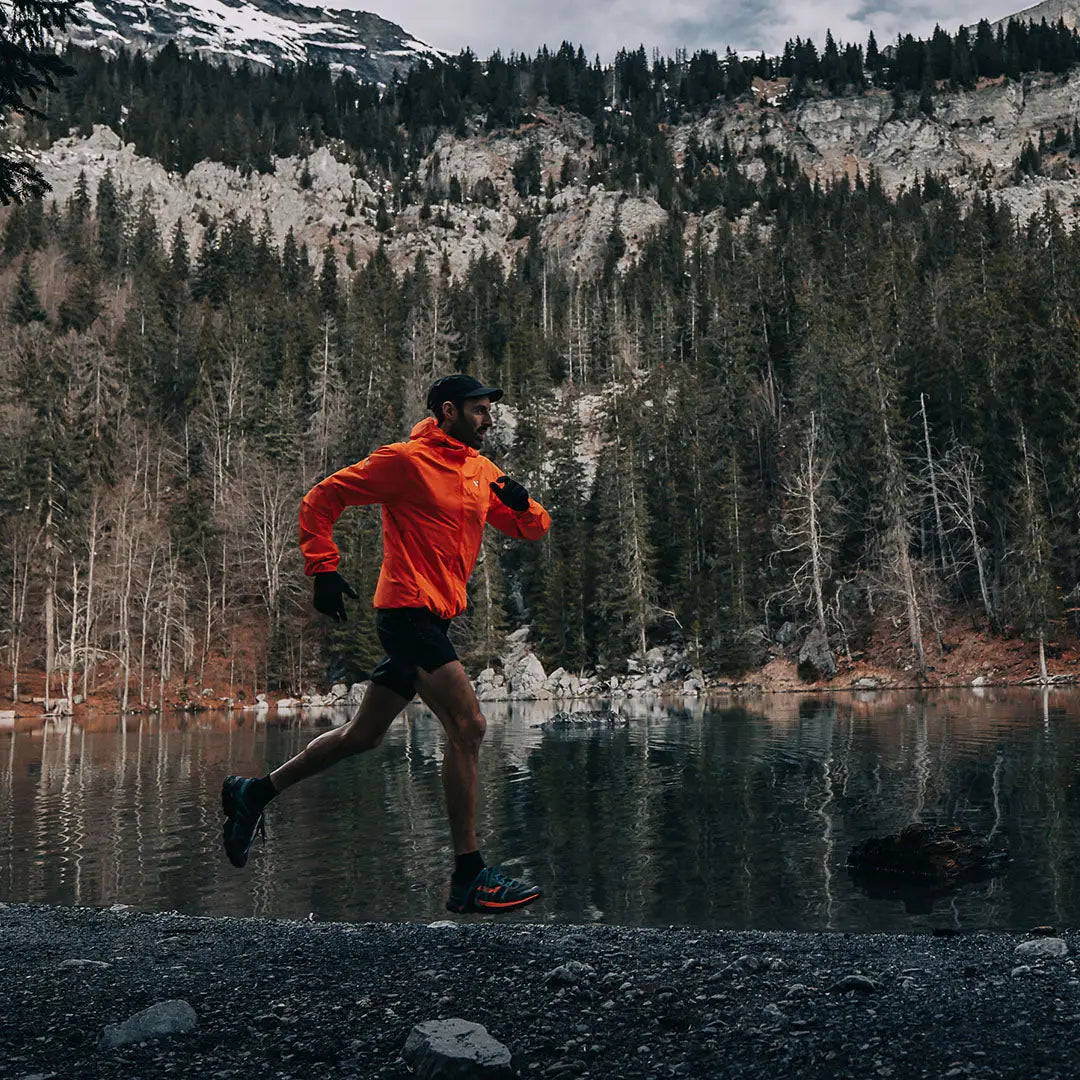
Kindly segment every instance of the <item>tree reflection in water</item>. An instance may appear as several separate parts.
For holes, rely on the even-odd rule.
[[[527,703],[491,706],[481,765],[482,846],[493,858],[543,884],[546,900],[519,918],[657,925],[899,931],[941,926],[1026,928],[1036,922],[1069,923],[1080,917],[1080,879],[1074,857],[1080,813],[1072,777],[1080,738],[1080,694],[1069,690],[877,692],[820,696],[781,695],[677,704],[615,702],[628,724],[545,724],[558,706]],[[311,739],[314,726],[343,721],[345,715],[258,720],[251,714],[111,718],[0,734],[0,900],[136,906],[198,913],[354,919],[441,919],[449,857],[439,772],[443,736],[431,715],[414,707],[376,751],[302,784],[271,805],[267,842],[240,873],[220,853],[219,785],[226,771],[262,773]],[[1014,855],[1004,877],[942,896],[868,895],[843,870],[852,845],[915,822],[964,824]]]

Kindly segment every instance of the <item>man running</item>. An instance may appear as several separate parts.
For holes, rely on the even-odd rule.
[[[338,621],[346,619],[343,596],[358,597],[338,572],[339,552],[332,538],[332,526],[347,505],[382,504],[383,560],[374,599],[377,633],[387,655],[372,673],[371,683],[354,717],[344,726],[318,735],[303,751],[261,779],[227,776],[222,789],[224,851],[235,866],[243,867],[267,802],[286,788],[342,760],[378,746],[391,723],[417,693],[443,725],[448,739],[441,774],[456,859],[446,908],[454,912],[503,911],[524,906],[540,897],[540,889],[516,880],[482,861],[476,835],[478,756],[486,722],[470,682],[447,635],[451,620],[466,608],[466,586],[477,558],[486,521],[513,538],[539,540],[548,530],[551,518],[523,487],[478,452],[492,424],[491,406],[504,392],[463,373],[438,379],[428,391],[427,406],[435,414],[414,426],[409,441],[381,447],[359,463],[339,470],[312,488],[303,499],[300,514],[300,546],[305,559],[305,573],[314,576],[314,607]]]

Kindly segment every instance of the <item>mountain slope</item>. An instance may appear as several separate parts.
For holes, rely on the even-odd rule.
[[[990,24],[995,33],[999,26],[1005,28],[1011,20],[1024,23],[1029,22],[1039,23],[1044,18],[1048,24],[1056,23],[1060,20],[1070,29],[1080,25],[1080,5],[1074,0],[1042,0],[1044,1]]]
[[[422,58],[438,56],[438,51],[408,35],[400,26],[367,12],[313,7],[276,0],[84,0],[79,9],[84,21],[66,35],[73,43],[115,54],[121,47],[153,53],[172,40],[180,49],[206,58],[235,64],[245,61],[257,66],[274,66],[284,63],[323,62],[368,81],[387,82],[396,70],[404,70]]]

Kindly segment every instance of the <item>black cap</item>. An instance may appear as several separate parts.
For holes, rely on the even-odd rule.
[[[493,402],[499,400],[503,395],[503,389],[483,385],[478,379],[466,374],[454,374],[437,379],[428,390],[427,407],[434,412],[438,412],[443,402],[449,401],[456,404],[468,398],[489,397]]]

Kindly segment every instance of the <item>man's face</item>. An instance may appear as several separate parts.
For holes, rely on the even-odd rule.
[[[469,447],[476,449],[482,449],[486,434],[492,425],[491,400],[487,397],[465,399],[459,407],[449,403],[443,405],[444,420],[441,426],[446,433]]]

